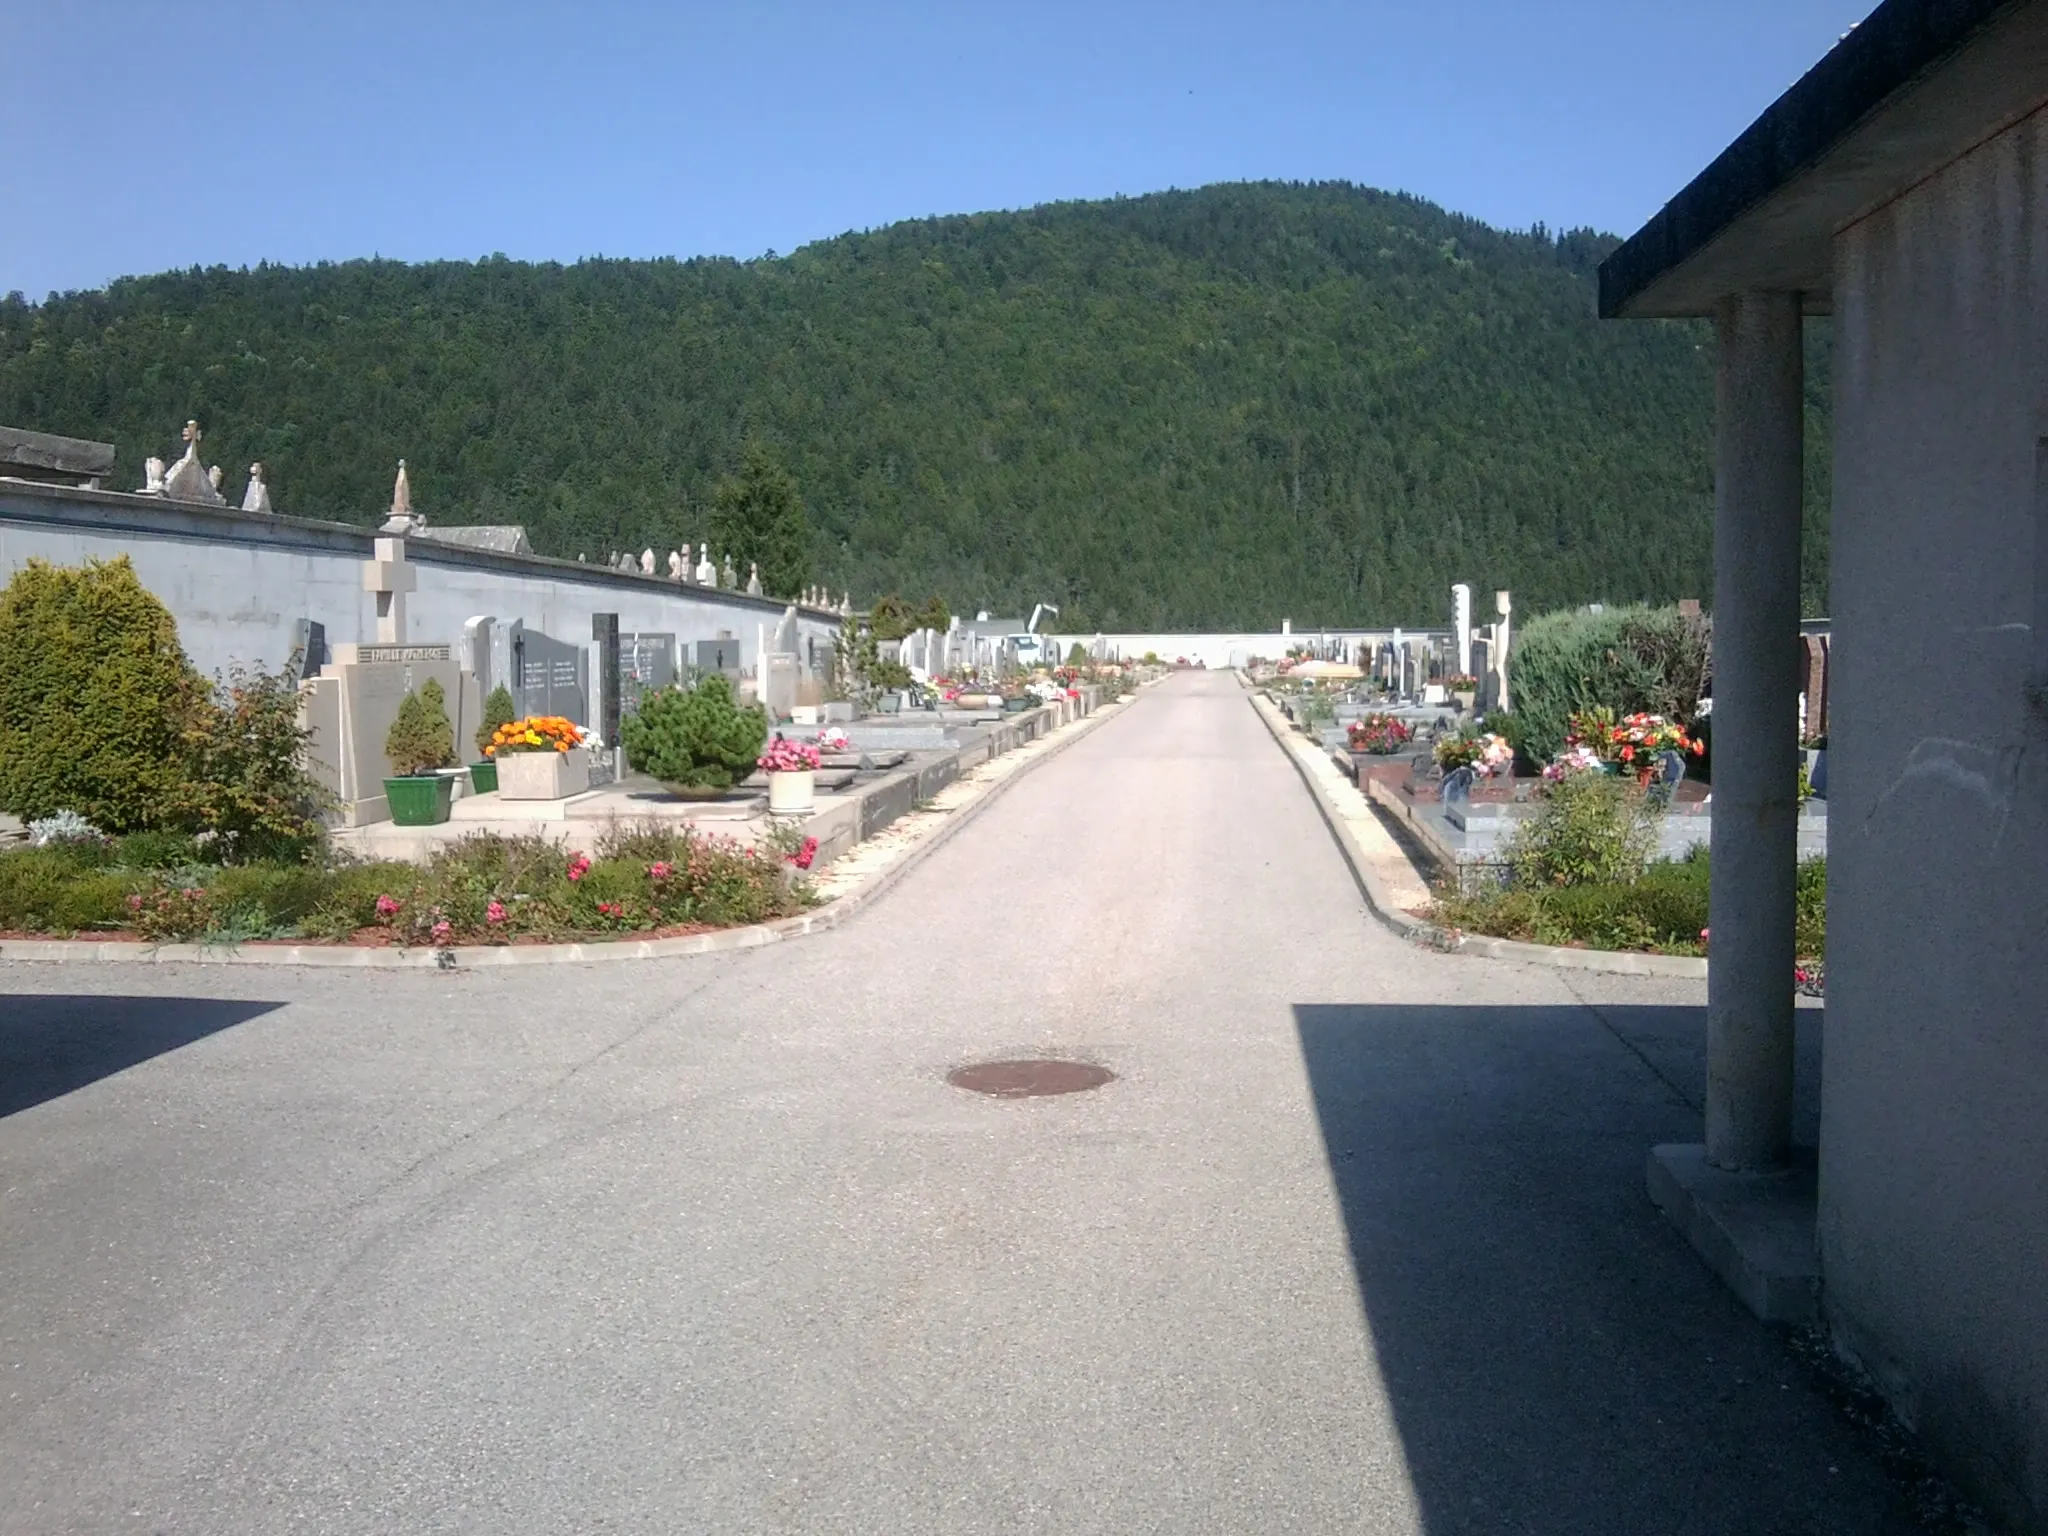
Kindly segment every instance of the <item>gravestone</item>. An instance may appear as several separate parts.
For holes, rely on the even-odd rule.
[[[608,750],[618,745],[621,710],[621,651],[617,613],[594,613],[592,617],[592,637],[597,676],[597,703],[595,732],[603,749]],[[648,574],[652,574],[651,551],[644,562]]]
[[[1682,755],[1674,750],[1667,750],[1657,755],[1654,771],[1646,791],[1646,799],[1658,810],[1667,809],[1686,775],[1686,764]]]
[[[620,701],[622,713],[635,713],[643,696],[675,683],[676,678],[676,637],[671,633],[643,633],[619,636]]]
[[[335,796],[339,820],[352,827],[389,818],[382,781],[390,772],[383,745],[405,695],[432,679],[441,683],[459,753],[482,716],[474,675],[460,669],[449,644],[341,644],[333,647],[333,658],[301,690],[301,724],[308,730],[307,759],[313,775]]]
[[[295,621],[292,654],[290,665],[298,681],[302,683],[318,675],[329,659],[324,624],[306,618]]]
[[[559,716],[586,727],[590,725],[588,655],[583,646],[569,643],[523,627],[513,636],[510,689],[523,716]]]
[[[1462,766],[1443,776],[1440,797],[1445,805],[1469,803],[1476,776],[1471,766]]]
[[[1492,642],[1488,633],[1475,634],[1471,641],[1470,657],[1477,688],[1474,706],[1476,711],[1482,714],[1498,709],[1498,678],[1492,666]]]
[[[735,638],[722,637],[714,640],[700,640],[695,643],[695,667],[700,672],[718,672],[736,680],[740,671],[740,644]]]

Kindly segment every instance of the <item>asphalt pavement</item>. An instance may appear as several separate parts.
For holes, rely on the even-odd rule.
[[[1723,1292],[1643,1194],[1646,1148],[1698,1137],[1703,987],[1427,953],[1371,920],[1301,781],[1227,675],[1176,676],[1025,777],[845,927],[768,949],[670,961],[463,973],[0,964],[0,1532],[792,1532],[1891,1533],[1915,1529],[1883,1468],[1785,1347]],[[954,1066],[1015,1055],[1085,1059],[1117,1074],[1099,1090],[1044,1100],[981,1098],[946,1083]]]

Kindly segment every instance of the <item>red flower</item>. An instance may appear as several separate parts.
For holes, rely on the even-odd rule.
[[[567,878],[572,882],[579,881],[588,871],[591,866],[591,862],[587,856],[579,853],[572,858],[567,870]]]

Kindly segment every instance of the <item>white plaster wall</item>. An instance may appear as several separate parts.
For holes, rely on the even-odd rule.
[[[2048,612],[2048,487],[2040,484],[2048,439],[2048,118],[2037,114],[1845,231],[1836,244],[1833,564],[1836,658],[1830,744],[1830,956],[1819,1228],[1829,1318],[1901,1407],[2017,1526],[2048,1531],[2048,719],[2026,691],[2048,648],[2037,627]]]
[[[143,583],[172,609],[186,653],[205,674],[241,665],[281,666],[289,656],[297,621],[307,618],[324,624],[327,644],[376,641],[374,597],[362,590],[361,571],[375,536],[367,529],[179,507],[154,499],[0,482],[0,582],[33,556],[67,566],[127,554]],[[477,614],[517,620],[562,642],[588,647],[595,613],[616,612],[622,632],[671,632],[687,643],[731,634],[740,643],[743,668],[757,667],[762,625],[772,631],[787,605],[594,567],[486,554],[409,539],[406,556],[417,568],[417,590],[408,596],[409,641],[460,644],[464,621]],[[799,615],[799,653],[807,657],[814,638],[821,669],[838,621],[808,610]]]

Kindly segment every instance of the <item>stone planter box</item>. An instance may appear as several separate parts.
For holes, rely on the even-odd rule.
[[[815,803],[815,770],[805,769],[774,772],[767,774],[769,796],[768,809],[771,814],[799,814],[811,811]]]
[[[578,747],[567,752],[545,751],[501,754],[496,761],[500,798],[508,800],[540,800],[559,799],[587,791],[590,783],[589,757],[586,749]]]

